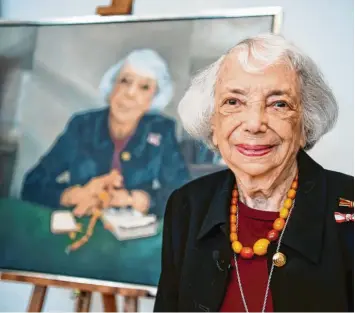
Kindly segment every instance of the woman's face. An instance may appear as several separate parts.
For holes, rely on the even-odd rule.
[[[276,64],[256,73],[248,73],[241,67],[235,54],[229,54],[221,67],[216,84],[215,95],[215,112],[212,123],[214,144],[217,145],[223,158],[230,168],[236,172],[241,172],[253,177],[263,175],[277,168],[280,172],[293,162],[300,147],[304,146],[305,142],[302,130],[302,111],[300,99],[300,86],[296,73],[284,64]]]
[[[129,65],[122,66],[122,68],[117,78],[116,83],[110,96],[110,111],[111,115],[117,122],[124,123],[136,123],[149,109],[157,88],[156,80],[136,71]]]

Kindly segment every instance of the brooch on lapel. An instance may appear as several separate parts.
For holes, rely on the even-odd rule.
[[[339,223],[350,222],[354,222],[354,214],[348,213],[335,212],[334,214],[336,222]],[[339,207],[343,207],[351,209],[355,208],[354,207],[354,202],[343,198],[340,198],[339,201]]]
[[[125,161],[129,161],[131,160],[131,156],[130,152],[126,151],[123,151],[121,155],[122,160]]]
[[[149,133],[147,140],[147,142],[155,146],[159,146],[160,144],[161,138],[161,134],[155,133]]]
[[[65,171],[63,172],[56,177],[56,182],[60,184],[62,184],[69,183],[71,179],[70,173],[69,171]]]
[[[160,180],[154,179],[152,183],[152,189],[155,190],[162,188],[161,187],[161,185],[159,181]]]

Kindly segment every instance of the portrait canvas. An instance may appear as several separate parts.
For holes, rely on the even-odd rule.
[[[261,33],[279,31],[280,11],[260,8],[254,11],[230,12],[220,16],[204,15],[191,17],[161,18],[98,18],[91,21],[15,22],[3,22],[0,26],[0,122],[0,270],[18,271],[41,275],[60,275],[74,278],[85,278],[150,286],[157,286],[161,269],[162,229],[165,207],[170,195],[174,190],[196,178],[225,168],[222,159],[203,143],[192,140],[183,129],[178,116],[177,106],[193,75],[215,60],[243,38]]]

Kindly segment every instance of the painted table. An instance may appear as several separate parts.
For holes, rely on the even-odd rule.
[[[36,204],[21,201],[17,199],[3,198],[0,202],[0,268],[4,269],[26,271],[95,279],[153,286],[158,284],[161,266],[162,221],[160,221],[158,234],[152,237],[123,241],[118,241],[111,232],[106,229],[99,219],[92,236],[88,242],[78,250],[66,253],[66,247],[73,242],[67,234],[53,234],[50,230],[50,221],[53,210]],[[83,232],[85,232],[89,221],[88,216],[76,220],[83,225]]]

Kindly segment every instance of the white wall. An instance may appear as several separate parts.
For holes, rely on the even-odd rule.
[[[311,155],[325,167],[353,175],[354,143],[353,127],[354,119],[353,99],[354,85],[353,71],[354,67],[353,60],[354,49],[353,18],[353,0],[225,0],[135,0],[134,13],[138,15],[151,14],[172,14],[197,13],[202,10],[227,9],[256,6],[282,6],[284,10],[282,33],[289,39],[295,42],[319,64],[338,99],[340,107],[340,114],[338,123],[334,131],[329,134],[311,151]],[[89,15],[95,14],[95,6],[108,4],[112,1],[106,0],[2,0],[2,14],[4,18],[17,19],[32,19],[54,17]],[[0,288],[0,311],[21,311],[25,310],[31,287],[24,285],[1,283]],[[65,290],[52,289],[45,308],[49,311],[69,311],[73,309],[73,303],[69,298],[70,292]],[[142,304],[141,310],[146,311],[152,310],[153,300],[145,300]],[[100,298],[96,295],[95,296],[92,310],[101,310]]]

